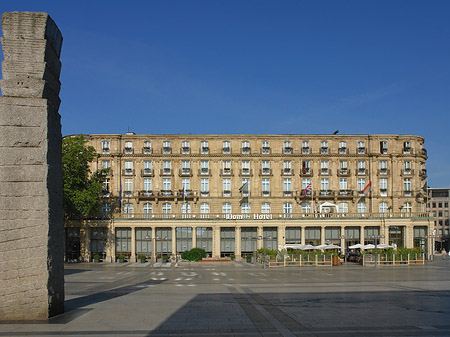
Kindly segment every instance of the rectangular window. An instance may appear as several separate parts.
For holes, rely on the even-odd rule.
[[[290,141],[284,141],[283,148],[283,153],[286,154],[292,154],[292,150],[291,143]]]
[[[222,206],[222,213],[225,214],[231,214],[232,212],[231,203],[223,203]]]
[[[183,141],[182,144],[182,154],[189,154],[190,152],[190,142],[188,141]]]
[[[151,154],[152,152],[152,145],[150,141],[145,141],[144,144],[143,149],[143,153],[146,154]]]
[[[292,195],[292,178],[284,178],[283,188],[284,194],[285,196],[289,196]]]
[[[328,142],[326,141],[322,141],[321,144],[321,154],[328,154],[329,150],[328,152]]]
[[[345,193],[348,189],[347,178],[341,178],[339,179],[340,185],[339,184],[340,188],[340,191],[345,191]]]
[[[383,154],[387,154],[388,152],[388,145],[387,141],[381,141],[380,144],[380,153]]]
[[[307,187],[308,186],[311,184],[311,179],[309,178],[303,178],[302,181],[302,190],[305,190]]]
[[[379,168],[380,172],[379,170],[380,175],[386,175],[388,173],[387,166],[387,161],[380,161],[379,164]]]
[[[150,161],[144,161],[144,172],[142,173],[147,174],[152,174],[152,162]]]
[[[365,154],[365,142],[361,141],[358,142],[357,153],[360,154]]]
[[[188,191],[190,191],[190,178],[182,178],[182,190],[183,188],[185,192]]]
[[[339,142],[339,154],[346,154],[347,152],[347,143],[345,142]]]
[[[311,203],[309,202],[302,202],[301,207],[302,205],[302,212],[305,213],[311,213]]]
[[[342,203],[339,203],[338,208],[339,206],[339,213],[348,213],[348,203],[344,202],[340,202]]]
[[[302,144],[302,154],[309,154],[310,152],[310,150],[309,141],[303,141]]]
[[[209,174],[209,161],[201,161],[200,164],[200,174]]]
[[[404,181],[404,185],[403,183],[404,189],[404,195],[407,196],[411,196],[412,190],[412,183],[411,178],[405,178]]]
[[[262,161],[262,174],[270,174],[270,161]]]
[[[111,163],[110,160],[103,160],[102,163],[102,169],[109,169],[111,167]]]
[[[249,175],[250,173],[250,161],[243,161],[241,162],[242,174],[245,175]]]
[[[411,161],[404,161],[403,164],[403,174],[410,174],[412,173],[411,166]]]
[[[321,174],[324,175],[328,175],[329,173],[329,162],[327,161],[321,161]]]
[[[223,178],[223,195],[224,197],[228,197],[231,196],[231,178]]]
[[[357,207],[357,212],[360,214],[365,214],[366,212],[366,203],[364,202],[358,202]]]
[[[200,206],[200,213],[203,214],[208,214],[210,212],[209,203],[201,203]]]
[[[310,166],[310,161],[303,161],[302,164],[302,174],[309,174],[311,173]]]
[[[102,153],[105,154],[109,154],[110,152],[110,142],[108,141],[102,141]]]
[[[202,196],[204,195],[208,195],[209,193],[209,178],[201,178],[201,192]]]
[[[170,154],[171,152],[171,145],[170,141],[164,141],[163,144],[163,154]]]
[[[125,154],[133,154],[133,143],[130,141],[126,141],[125,144]]]
[[[125,197],[131,197],[133,193],[133,179],[131,178],[125,178],[124,183],[124,193]]]
[[[131,161],[125,161],[125,175],[133,175],[133,162]]]
[[[262,192],[263,196],[269,196],[270,194],[270,179],[268,178],[262,178]]]
[[[171,191],[171,178],[163,178],[163,191]]]
[[[328,192],[329,188],[329,179],[327,178],[321,178],[321,191],[326,192]]]
[[[271,207],[269,202],[264,202],[263,204],[262,202],[261,209],[261,213],[268,214],[266,213],[271,213]]]
[[[171,161],[163,161],[163,174],[171,174]]]
[[[411,154],[411,143],[406,141],[406,142],[403,143],[403,153],[406,154]]]
[[[202,141],[201,144],[201,154],[208,154],[209,152],[209,146],[208,141]]]
[[[269,141],[263,141],[262,144],[262,154],[270,154],[270,146]]]
[[[284,161],[283,164],[283,174],[292,174],[291,161]]]
[[[358,178],[357,187],[358,193],[361,194],[362,194],[364,189],[366,185],[366,181],[365,178]]]
[[[243,141],[242,144],[242,154],[249,154],[250,152],[250,145],[248,141]]]
[[[231,152],[230,142],[228,141],[223,141],[223,153],[226,154],[230,154]]]
[[[150,178],[144,178],[144,191],[147,193],[152,191],[152,179]]]
[[[387,202],[380,202],[379,205],[379,212],[382,213],[387,213],[388,211],[388,206]]]
[[[223,161],[223,172],[224,176],[226,173],[227,175],[231,174],[231,161]]]
[[[380,188],[380,196],[385,197],[387,196],[387,192],[388,182],[387,178],[380,178],[379,182]]]

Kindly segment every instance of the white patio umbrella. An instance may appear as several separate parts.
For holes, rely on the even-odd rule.
[[[392,248],[394,247],[386,244],[378,244],[377,247],[377,249],[383,249]]]
[[[326,250],[335,249],[341,249],[341,247],[333,244],[329,244],[331,245],[326,245],[326,247],[322,248]]]
[[[306,245],[302,248],[300,249],[303,250],[311,250],[316,249],[316,247],[312,245]]]
[[[287,248],[294,249],[301,249],[299,250],[304,249],[302,248],[306,245],[298,244],[285,244],[284,247],[284,249],[289,249]]]
[[[327,249],[325,248],[329,245],[323,244],[321,245],[319,245],[314,248],[317,249],[321,249],[319,250]]]
[[[348,247],[349,249],[353,249],[362,248],[363,246],[363,245],[359,243]]]
[[[372,244],[368,244],[363,246],[362,245],[361,249],[374,249],[375,247],[376,246]]]

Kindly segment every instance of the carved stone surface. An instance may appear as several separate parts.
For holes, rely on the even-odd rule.
[[[61,145],[62,141],[60,117],[58,110],[60,103],[59,95],[60,85],[59,78],[61,67],[60,56],[62,41],[61,33],[47,13],[20,12],[3,13],[1,20],[3,36],[1,40],[4,57],[2,64],[2,79],[0,83],[3,96],[0,100],[0,299],[0,320],[27,320],[46,319],[64,311],[64,266],[63,261],[64,247],[62,187]]]

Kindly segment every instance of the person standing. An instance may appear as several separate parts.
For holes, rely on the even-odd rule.
[[[445,247],[443,250],[443,255],[442,253],[443,259],[444,260],[445,260],[447,253]]]

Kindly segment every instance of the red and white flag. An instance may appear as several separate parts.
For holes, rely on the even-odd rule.
[[[371,189],[371,181],[369,181],[369,182],[363,190],[363,192],[362,190],[363,194],[366,194],[367,191],[368,193]]]

